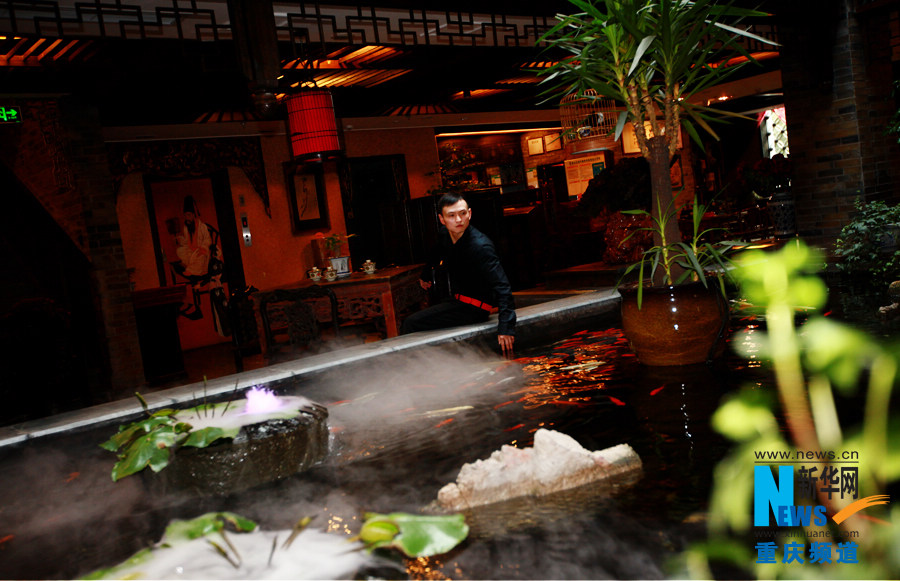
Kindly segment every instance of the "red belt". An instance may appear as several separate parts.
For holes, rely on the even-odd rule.
[[[464,303],[469,304],[490,312],[493,310],[493,306],[479,300],[459,294],[455,294],[454,298]]]

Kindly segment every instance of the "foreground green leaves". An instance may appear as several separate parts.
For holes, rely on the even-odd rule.
[[[750,251],[737,257],[735,274],[743,296],[763,312],[766,329],[748,329],[743,339],[732,342],[743,355],[772,364],[778,393],[772,393],[753,385],[727,397],[711,419],[715,429],[736,443],[728,456],[716,465],[709,514],[709,542],[695,545],[682,554],[675,577],[712,578],[713,562],[738,567],[744,575],[767,579],[800,576],[812,578],[897,578],[899,567],[900,528],[884,523],[900,519],[900,508],[872,509],[854,522],[828,523],[832,534],[855,531],[859,561],[849,564],[809,562],[801,566],[784,561],[763,563],[754,554],[753,528],[754,466],[767,454],[832,451],[838,458],[850,451],[858,457],[858,496],[880,495],[895,487],[900,471],[900,419],[892,412],[891,397],[898,378],[900,350],[845,325],[816,313],[826,304],[827,288],[816,274],[824,262],[822,254],[797,240],[774,252]],[[863,405],[862,423],[850,426],[842,407]],[[842,499],[821,497],[817,498],[831,517],[842,507]],[[804,310],[806,323],[798,326],[796,312]],[[793,536],[794,542],[814,541]]]
[[[416,515],[405,513],[393,513],[387,514],[367,513],[359,537],[369,550],[380,548],[396,548],[409,557],[424,557],[444,553],[452,549],[468,536],[469,529],[462,514],[446,515]]]

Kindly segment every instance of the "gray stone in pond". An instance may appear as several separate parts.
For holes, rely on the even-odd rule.
[[[183,447],[174,454],[168,466],[158,473],[143,471],[145,482],[152,491],[163,493],[178,492],[206,496],[224,496],[262,484],[282,479],[312,466],[324,458],[328,451],[327,407],[312,403],[302,408],[298,416],[288,419],[271,420],[243,427],[233,440],[222,440],[204,448]]]

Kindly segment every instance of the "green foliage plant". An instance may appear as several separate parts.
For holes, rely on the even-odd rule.
[[[113,482],[149,467],[153,472],[159,472],[169,464],[172,452],[182,446],[190,446],[203,448],[222,438],[232,438],[237,435],[239,428],[225,430],[211,426],[194,432],[190,424],[178,419],[176,413],[191,413],[200,414],[214,412],[216,404],[204,404],[182,412],[172,409],[165,409],[152,413],[146,418],[121,426],[118,432],[100,446],[105,449],[118,454],[118,460],[114,465],[111,474]]]
[[[900,579],[900,507],[872,506],[838,524],[829,517],[827,525],[803,527],[802,532],[809,540],[855,531],[859,563],[784,563],[777,557],[775,563],[757,563],[752,532],[754,465],[759,452],[815,453],[825,450],[857,452],[859,457],[858,498],[883,494],[900,476],[900,418],[890,415],[890,399],[897,380],[898,347],[884,346],[863,333],[817,314],[827,300],[827,289],[817,273],[823,263],[821,254],[796,240],[777,252],[749,251],[737,256],[735,274],[743,295],[764,317],[766,330],[752,329],[732,342],[746,358],[771,362],[777,388],[773,393],[754,385],[726,398],[711,419],[715,429],[736,443],[728,455],[716,466],[709,510],[709,541],[690,547],[679,559],[679,577],[713,578],[713,563],[735,565],[759,579],[795,578],[828,579]],[[864,411],[862,425],[846,425],[839,417],[835,394],[848,398],[862,396]],[[817,501],[830,517],[851,501],[842,497],[831,499],[820,491]],[[801,327],[796,324],[798,309],[810,313]]]
[[[723,81],[753,59],[739,41],[746,38],[769,44],[773,43],[749,32],[745,22],[748,18],[764,17],[765,13],[714,0],[569,0],[578,13],[556,16],[557,24],[541,37],[551,51],[561,52],[564,56],[543,72],[544,94],[551,98],[574,94],[587,98],[585,90],[594,89],[598,98],[611,99],[623,107],[615,131],[616,140],[620,137],[626,122],[631,122],[642,156],[649,161],[654,200],[651,205],[652,213],[669,208],[674,198],[669,170],[671,160],[680,145],[679,128],[683,127],[695,142],[701,143],[698,128],[718,140],[711,124],[726,114],[691,101],[692,96]],[[677,222],[667,220],[664,224],[668,241],[678,239]],[[735,56],[746,57],[738,64],[725,66]]]
[[[205,448],[221,439],[232,439],[238,435],[241,426],[220,427],[210,426],[195,430],[189,422],[192,418],[211,418],[222,417],[231,409],[242,404],[229,401],[218,403],[206,403],[182,410],[162,409],[134,422],[120,426],[118,432],[100,445],[104,449],[117,454],[118,459],[111,472],[113,482],[149,467],[154,473],[162,470],[170,463],[172,454],[182,447]],[[298,414],[293,407],[255,416],[256,421],[293,417]],[[147,412],[147,404],[138,393],[138,398]]]
[[[620,284],[636,270],[638,274],[637,297],[638,309],[642,304],[644,286],[653,286],[656,281],[662,286],[671,286],[693,282],[700,282],[708,288],[710,278],[715,278],[723,294],[726,294],[726,282],[730,277],[731,262],[728,255],[734,248],[743,243],[725,241],[716,243],[707,241],[708,235],[720,228],[702,229],[702,219],[708,208],[695,197],[691,215],[692,235],[688,241],[682,241],[680,232],[675,242],[668,238],[668,222],[677,222],[677,213],[671,205],[666,211],[660,210],[652,215],[644,210],[629,210],[622,213],[651,216],[651,226],[640,230],[651,230],[654,234],[654,239],[661,241],[645,251],[639,262],[629,265],[623,274]]]
[[[343,247],[349,238],[355,236],[354,234],[333,233],[327,236],[321,233],[320,233],[326,247],[331,257],[337,257],[342,256]]]
[[[893,134],[898,135],[898,143],[900,143],[900,108],[893,115],[888,124],[887,131],[888,134]],[[900,94],[900,80],[895,80],[893,83],[893,95],[896,99]]]
[[[848,273],[864,273],[866,280],[878,285],[884,285],[900,278],[900,249],[885,251],[893,234],[892,227],[900,226],[900,205],[891,206],[881,201],[865,202],[858,198],[854,201],[855,213],[853,219],[843,227],[835,245],[836,266],[840,271]]]

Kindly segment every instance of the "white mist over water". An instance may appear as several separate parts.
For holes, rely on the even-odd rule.
[[[521,365],[462,344],[379,357],[366,365],[331,370],[288,391],[293,396],[302,396],[328,407],[333,443],[331,455],[311,470],[225,498],[191,498],[155,495],[144,489],[140,477],[132,476],[113,484],[108,474],[116,457],[97,445],[115,432],[115,425],[92,440],[69,436],[53,442],[34,442],[34,449],[0,461],[0,538],[11,534],[15,537],[0,547],[0,572],[10,578],[70,578],[112,565],[159,540],[163,527],[172,519],[190,519],[209,511],[228,510],[256,521],[264,531],[289,530],[303,516],[315,517],[310,528],[336,536],[343,542],[358,532],[365,512],[422,512],[464,463],[483,458],[502,445],[528,441],[537,425],[560,423],[585,445],[584,436],[603,439],[608,431],[630,442],[640,424],[628,407],[609,404],[605,396],[595,398],[588,408],[541,401],[538,408],[525,407]],[[473,535],[457,551],[415,566],[432,568],[454,578],[661,578],[662,543],[671,540],[662,529],[645,526],[618,504],[591,506],[580,503],[564,511],[536,502],[516,513],[528,521],[528,528],[512,529],[489,535]],[[657,421],[668,412],[662,408],[650,416]],[[583,392],[578,400],[590,400],[590,392]]]
[[[510,393],[522,384],[521,365],[469,346],[455,344],[380,358],[362,367],[335,369],[307,385],[302,385],[295,392],[327,406],[332,437],[330,453],[321,466],[257,495],[245,494],[236,512],[251,514],[272,528],[286,528],[302,516],[316,516],[311,526],[350,537],[358,532],[365,512],[420,512],[434,500],[440,487],[455,478],[462,464],[476,459],[515,436],[503,433],[493,407],[510,400]]]
[[[465,417],[509,400],[510,385],[515,382],[522,383],[522,367],[513,361],[505,361],[495,354],[478,350],[469,346],[456,344],[440,347],[432,347],[376,360],[362,368],[334,370],[321,379],[309,390],[300,390],[304,395],[328,407],[330,427],[337,443],[335,453],[354,455],[390,452],[395,448],[427,447],[430,439],[440,436],[441,427],[454,428]]]
[[[249,533],[226,533],[227,537],[214,533],[195,539],[156,547],[149,560],[117,571],[108,577],[122,579],[216,579],[220,580],[243,579],[351,579],[361,567],[377,564],[377,560],[364,551],[362,544],[335,535],[307,529],[302,532],[286,547],[285,542],[291,535],[291,530],[273,531],[256,531]],[[218,552],[211,541],[227,552],[228,560]]]
[[[364,511],[419,510],[432,499],[442,482],[435,480],[432,490],[396,473],[395,464],[437,442],[453,447],[460,446],[458,429],[461,417],[506,396],[494,387],[519,375],[519,366],[468,346],[452,345],[445,348],[424,349],[407,357],[390,356],[376,359],[360,370],[335,369],[298,390],[286,399],[308,399],[327,406],[334,443],[332,454],[318,470],[319,476],[303,474],[226,499],[190,499],[177,494],[155,495],[144,487],[140,474],[113,483],[110,474],[116,455],[98,447],[118,429],[116,424],[87,435],[69,435],[37,441],[0,460],[0,538],[9,538],[0,547],[0,576],[12,578],[70,578],[116,562],[157,541],[162,528],[170,518],[189,519],[214,510],[231,510],[258,522],[264,530],[288,529],[302,516],[317,516],[310,527],[348,538],[358,531]],[[357,468],[354,460],[384,456],[389,459]],[[446,465],[447,479],[452,479],[465,458]],[[233,411],[242,410],[243,401],[237,401]]]

